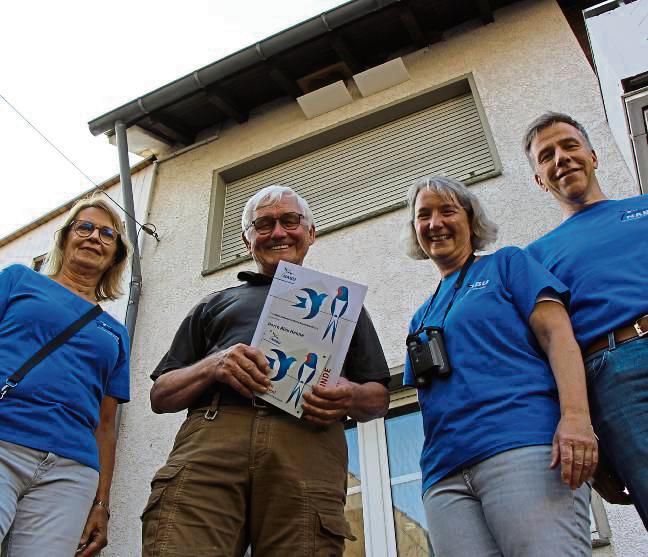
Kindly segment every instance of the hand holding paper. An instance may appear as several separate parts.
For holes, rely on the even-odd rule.
[[[212,361],[215,381],[226,384],[247,398],[253,398],[253,396],[267,392],[270,382],[269,376],[270,370],[266,357],[259,349],[239,343],[227,349],[208,356]]]
[[[297,265],[281,261],[278,266],[251,344],[259,349],[266,357],[270,370],[270,386],[267,392],[258,396],[298,418],[308,409],[309,420],[320,425],[328,424],[345,416],[352,404],[352,393],[357,386],[348,382],[339,388],[332,388],[338,381],[362,306],[366,291],[366,286]]]
[[[336,422],[347,416],[353,404],[353,397],[356,385],[350,382],[344,378],[340,378],[337,385],[333,387],[322,387],[318,385],[314,386],[312,391],[303,395],[303,418],[317,425],[325,426]]]

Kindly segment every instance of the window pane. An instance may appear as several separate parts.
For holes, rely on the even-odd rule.
[[[357,427],[345,430],[347,440],[349,465],[348,474],[347,499],[345,509],[345,516],[351,527],[353,534],[357,537],[357,541],[353,542],[346,540],[344,557],[365,557],[364,531],[363,520],[361,474],[360,470],[358,440],[358,436]]]
[[[429,548],[425,518],[421,497],[421,477],[419,463],[423,442],[423,431],[420,411],[387,419],[385,423],[395,528],[398,554],[409,557],[426,557],[433,554]]]
[[[41,272],[42,267],[44,263],[47,254],[43,254],[33,259],[33,263],[32,267],[34,271],[39,272]]]
[[[365,557],[364,529],[363,524],[362,497],[361,493],[357,493],[352,495],[347,495],[347,500],[345,508],[345,516],[351,527],[352,532],[358,539],[354,542],[347,540],[345,542],[345,548],[344,557]]]

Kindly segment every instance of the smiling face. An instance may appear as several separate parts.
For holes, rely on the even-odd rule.
[[[89,237],[82,238],[71,228],[67,231],[63,252],[63,265],[74,267],[78,272],[100,276],[115,262],[115,258],[118,248],[117,239],[112,245],[106,245],[99,240],[99,228],[104,227],[115,228],[109,215],[101,209],[94,207],[82,209],[75,217],[75,221],[87,221],[95,225],[95,229]]]
[[[469,216],[466,211],[455,198],[438,195],[436,191],[428,189],[421,189],[417,195],[414,210],[414,225],[418,242],[421,248],[433,261],[441,272],[442,276],[446,276],[461,266],[473,251],[471,240],[471,230]]]
[[[530,153],[534,166],[536,183],[544,191],[550,192],[566,209],[576,210],[604,198],[597,180],[595,172],[598,166],[597,156],[579,130],[567,123],[558,122],[540,131],[532,141],[530,147]]]
[[[247,232],[249,239],[243,233],[243,240],[256,263],[259,272],[272,277],[280,260],[301,265],[309,249],[315,239],[315,227],[306,225],[302,220],[298,227],[292,231],[284,229],[278,219],[270,232],[263,234],[256,231],[253,226]],[[294,196],[284,195],[277,204],[258,208],[252,215],[252,220],[267,216],[277,219],[283,214],[289,212],[302,213],[301,207]]]

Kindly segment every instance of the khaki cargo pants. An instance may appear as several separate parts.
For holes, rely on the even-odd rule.
[[[190,412],[178,433],[168,461],[153,477],[151,495],[142,515],[143,539],[142,556],[147,557],[241,557],[250,543],[253,555],[260,557],[337,557],[343,555],[345,538],[354,539],[344,515],[347,465],[347,448],[342,424],[337,423],[327,429],[317,428],[303,421],[271,409],[248,406],[222,406],[213,420],[205,419],[205,409]]]

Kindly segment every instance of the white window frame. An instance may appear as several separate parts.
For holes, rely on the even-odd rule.
[[[623,95],[623,100],[635,164],[635,172],[641,193],[648,194],[648,87],[643,88]]]
[[[357,424],[359,457],[361,477],[361,484],[348,490],[347,495],[362,493],[365,551],[366,557],[398,557],[391,490],[391,486],[421,478],[420,472],[394,478],[390,478],[385,420],[381,418],[370,422]],[[602,498],[593,490],[590,511],[593,548],[609,545],[612,534]],[[417,402],[416,390],[404,388],[391,393],[390,409],[406,406],[411,406]],[[392,371],[392,376],[402,372],[402,367]],[[418,411],[418,407],[412,407],[412,412]]]

